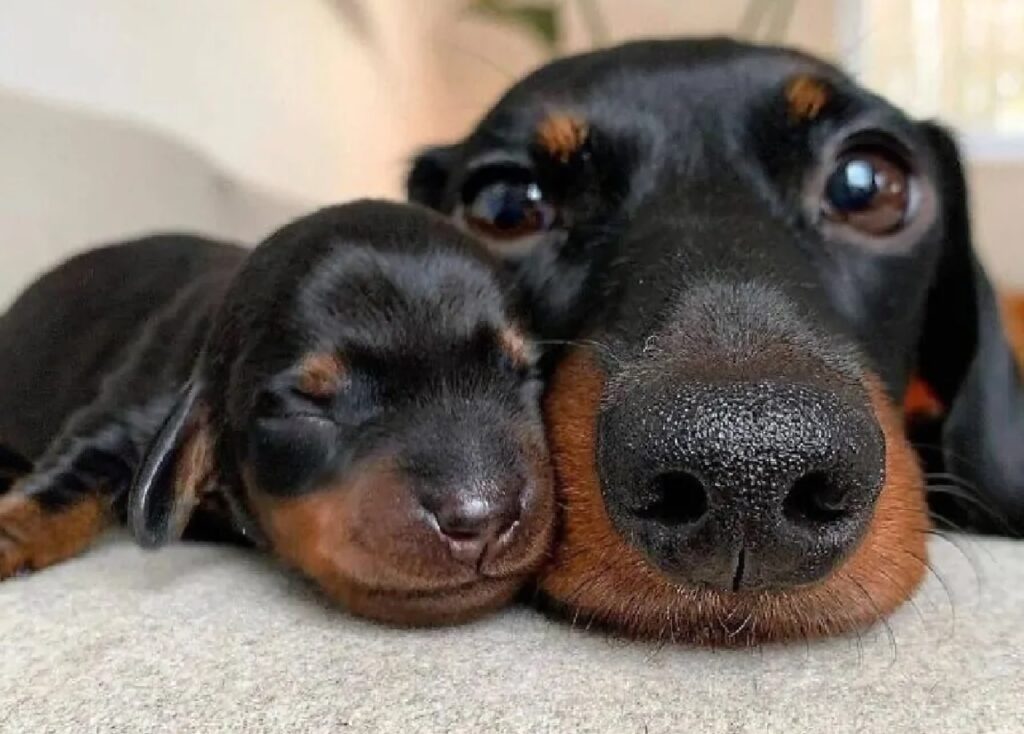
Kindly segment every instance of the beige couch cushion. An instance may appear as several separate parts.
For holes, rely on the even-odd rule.
[[[234,182],[194,151],[161,134],[132,125],[72,111],[0,90],[0,232],[0,308],[4,308],[29,279],[77,250],[101,243],[161,230],[184,230],[253,243],[308,207]]]

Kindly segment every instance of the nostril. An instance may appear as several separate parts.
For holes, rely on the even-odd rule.
[[[448,538],[455,541],[469,541],[474,540],[487,533],[493,519],[488,507],[482,502],[449,503],[433,513],[436,519],[439,531]]]
[[[824,471],[815,471],[804,475],[793,483],[783,503],[783,512],[785,517],[793,523],[808,525],[819,525],[831,523],[844,518],[850,513],[846,503],[848,492]]]
[[[448,502],[431,513],[436,521],[436,528],[454,558],[460,562],[471,565],[479,564],[488,551],[508,544],[518,522],[518,514],[508,506],[502,505],[496,506],[483,500],[474,499]]]
[[[449,539],[456,542],[468,542],[477,539],[481,533],[479,529],[463,529],[440,526],[442,534]]]
[[[444,519],[440,516],[436,516],[438,520],[438,530],[453,558],[458,562],[470,565],[475,565],[479,563],[490,539],[489,529],[486,523],[467,523],[461,520],[456,521],[449,518]]]
[[[649,488],[651,500],[633,513],[640,519],[657,521],[669,525],[691,524],[701,519],[708,511],[708,503],[707,492],[702,481],[692,473],[685,471],[670,471],[657,476],[652,480]]]

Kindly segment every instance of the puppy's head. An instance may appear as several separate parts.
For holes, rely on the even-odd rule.
[[[366,202],[326,209],[283,228],[254,251],[232,285],[217,316],[197,374],[151,450],[133,494],[132,521],[142,541],[156,545],[179,532],[203,491],[223,492],[242,527],[356,613],[401,624],[457,622],[507,602],[548,551],[554,510],[532,347],[515,323],[493,266],[468,238],[431,212],[408,206]]]
[[[914,121],[828,65],[793,52],[714,39],[639,43],[555,62],[514,86],[464,142],[425,152],[412,167],[408,191],[481,236],[509,262],[534,305],[534,329],[574,344],[557,362],[546,405],[559,489],[566,509],[564,537],[541,585],[557,605],[635,633],[701,641],[742,642],[826,634],[871,623],[907,599],[923,575],[928,518],[924,483],[897,409],[912,373],[920,374],[950,409],[940,435],[950,469],[990,492],[985,503],[1022,518],[1024,409],[1020,380],[1003,338],[991,289],[970,248],[963,177],[954,147],[943,130]]]

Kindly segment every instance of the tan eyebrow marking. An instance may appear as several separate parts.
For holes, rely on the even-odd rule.
[[[563,163],[567,163],[573,155],[581,149],[586,141],[589,130],[586,121],[573,114],[560,112],[548,115],[538,126],[536,138],[540,146],[555,159]]]
[[[805,75],[800,75],[793,78],[787,83],[785,93],[790,117],[795,121],[810,121],[816,119],[831,97],[831,91],[828,84],[821,79]]]
[[[341,385],[344,378],[345,370],[343,362],[338,356],[328,353],[315,353],[307,356],[300,365],[298,387],[303,392],[314,397],[327,398],[336,394]]]

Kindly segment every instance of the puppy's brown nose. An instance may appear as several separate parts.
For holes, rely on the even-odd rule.
[[[466,498],[454,497],[446,498],[433,513],[440,533],[445,540],[453,557],[458,561],[468,565],[479,566],[488,551],[492,553],[500,546],[506,545],[510,531],[519,516],[519,492],[506,492],[501,498],[491,501],[479,498]]]

